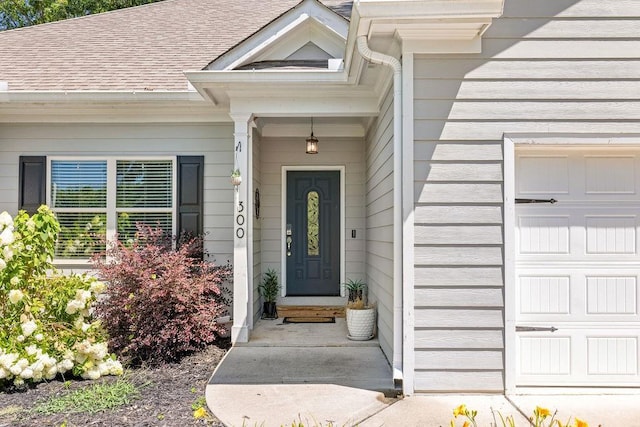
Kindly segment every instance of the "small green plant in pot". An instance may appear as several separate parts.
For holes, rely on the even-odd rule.
[[[240,185],[242,181],[242,178],[241,173],[239,169],[233,169],[230,177],[231,179],[231,183],[236,187]]]
[[[263,298],[263,313],[262,317],[268,319],[277,319],[278,317],[276,305],[276,301],[280,288],[280,286],[277,272],[273,269],[268,269],[263,278],[262,282],[258,288],[259,293]]]
[[[344,284],[348,292],[348,298],[346,310],[346,316],[349,339],[358,341],[369,340],[373,338],[375,329],[376,317],[375,307],[368,304],[367,297],[367,286],[361,279],[354,280],[350,279]]]
[[[366,292],[367,286],[362,280],[358,279],[354,280],[349,278],[345,284],[345,286],[348,292],[348,299],[347,306],[350,308],[359,309],[363,309],[366,304]]]

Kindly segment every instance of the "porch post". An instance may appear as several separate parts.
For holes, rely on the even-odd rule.
[[[248,130],[251,114],[235,114],[231,115],[234,122],[234,168],[240,171],[242,178],[241,184],[234,189],[233,231],[234,235],[233,286],[233,323],[231,337],[233,343],[240,342],[247,342],[249,338],[250,289],[249,272],[249,248],[248,241],[251,235],[249,228],[250,223],[249,188],[251,184],[250,180],[251,174],[249,170],[249,155],[250,151]]]

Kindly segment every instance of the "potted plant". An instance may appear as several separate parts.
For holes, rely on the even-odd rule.
[[[348,291],[348,298],[346,310],[346,316],[348,332],[348,339],[362,341],[372,339],[374,334],[376,318],[375,307],[369,304],[367,300],[367,285],[360,279],[355,280],[349,279],[345,284]]]
[[[239,169],[234,169],[231,174],[231,182],[234,186],[238,186],[241,184],[242,180],[241,174]]]
[[[276,301],[280,288],[280,286],[277,272],[272,269],[268,269],[263,278],[262,282],[258,288],[259,294],[264,298],[263,305],[263,311],[262,318],[269,319],[277,319],[278,317],[276,305]]]

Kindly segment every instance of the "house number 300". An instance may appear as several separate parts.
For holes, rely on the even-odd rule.
[[[238,227],[236,230],[236,237],[242,239],[245,235],[245,231],[243,227],[243,226],[245,222],[245,218],[242,212],[244,212],[244,204],[241,200],[238,205],[238,214],[236,217],[236,225],[237,223]]]

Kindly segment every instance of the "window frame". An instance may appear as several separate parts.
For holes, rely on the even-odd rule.
[[[177,181],[178,175],[178,161],[177,156],[159,156],[155,155],[149,156],[136,155],[116,156],[91,156],[58,155],[54,156],[47,156],[46,185],[46,202],[53,212],[75,212],[82,213],[87,212],[106,213],[106,242],[113,242],[117,234],[117,228],[118,212],[129,212],[133,213],[144,212],[154,213],[171,211],[172,230],[171,235],[176,236],[178,213],[178,185]],[[107,179],[107,187],[106,208],[56,208],[51,204],[52,166],[52,162],[63,161],[69,162],[78,161],[106,161]],[[116,203],[117,195],[117,161],[171,161],[171,187],[171,208],[118,208]],[[90,264],[90,258],[66,258],[54,257],[54,262],[61,265],[82,264]]]

